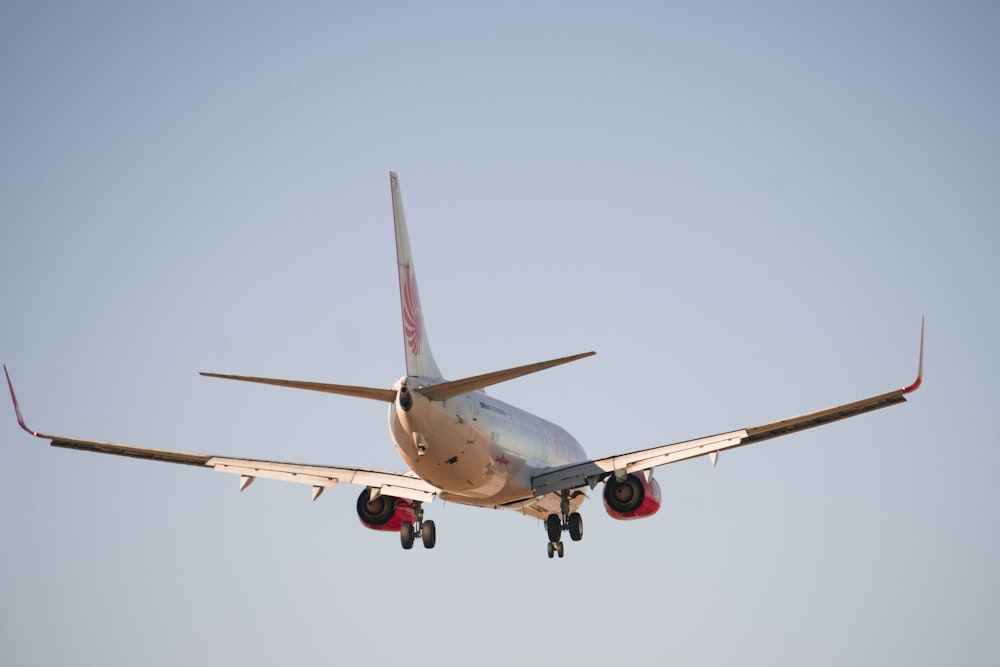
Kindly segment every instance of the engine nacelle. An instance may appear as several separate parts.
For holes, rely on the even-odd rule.
[[[358,497],[357,506],[357,514],[362,524],[369,529],[381,531],[399,531],[403,521],[415,522],[414,504],[409,500],[383,495],[378,496],[374,501],[370,499],[372,491],[366,487]]]
[[[604,503],[607,513],[613,518],[619,520],[628,520],[649,517],[656,513],[661,508],[661,495],[660,488],[656,480],[651,478],[647,481],[646,476],[642,474],[630,474],[622,481],[618,481],[616,477],[612,476],[605,482],[604,497]]]

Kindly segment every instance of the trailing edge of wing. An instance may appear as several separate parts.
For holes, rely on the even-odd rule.
[[[325,466],[223,457],[211,457],[205,464],[217,471],[239,475],[243,478],[263,478],[309,485],[315,488],[332,488],[342,483],[369,487],[387,495],[418,501],[431,501],[438,494],[438,489],[411,473]]]
[[[851,417],[906,401],[902,389],[836,407],[762,425],[725,433],[581,463],[545,472],[532,480],[533,491],[538,495],[595,484],[616,471],[631,473],[696,457],[716,454],[723,450],[751,444]]]
[[[22,429],[38,438],[51,441],[51,446],[164,462],[210,468],[217,471],[240,475],[242,491],[256,477],[293,482],[312,486],[314,500],[319,494],[316,489],[330,488],[342,483],[367,486],[393,496],[421,501],[431,501],[440,491],[412,473],[291,463],[216,456],[178,451],[147,448],[44,434],[30,429],[25,422],[6,367],[5,373],[18,422]]]
[[[538,496],[588,485],[592,487],[610,475],[619,471],[628,474],[696,457],[709,455],[716,456],[720,451],[747,445],[830,423],[901,403],[907,400],[905,395],[917,390],[922,383],[923,367],[924,325],[922,321],[918,372],[916,380],[906,387],[853,402],[791,418],[725,433],[585,462],[548,470],[532,479],[533,492]]]
[[[442,401],[476,390],[539,371],[595,355],[595,351],[588,352],[485,374],[416,388],[415,390],[431,400]]]
[[[829,423],[907,401],[905,395],[915,391],[922,385],[924,348],[924,322],[922,318],[917,377],[913,383],[903,388],[850,403],[796,417],[746,429],[748,435],[741,444],[750,444]]]
[[[650,469],[657,466],[705,455],[740,445],[747,435],[746,429],[731,432],[589,461],[550,470],[532,479],[533,492],[536,496],[586,486],[593,486],[618,470],[627,474]]]
[[[256,383],[351,396],[391,403],[395,401],[396,391],[392,389],[375,388],[281,379],[244,376],[201,372],[201,376]]]

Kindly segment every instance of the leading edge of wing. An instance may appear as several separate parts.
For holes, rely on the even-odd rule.
[[[922,320],[917,380],[906,387],[849,403],[770,423],[706,437],[570,465],[546,471],[532,479],[533,494],[539,495],[586,486],[593,487],[611,474],[625,474],[650,470],[655,467],[701,456],[717,456],[720,451],[755,443],[830,423],[905,402],[907,394],[914,392],[921,386],[923,373],[924,324]]]
[[[211,468],[217,471],[241,475],[240,491],[258,477],[305,484],[313,486],[313,500],[326,488],[331,488],[340,483],[368,486],[382,494],[414,500],[430,501],[439,493],[437,488],[411,473],[371,469],[337,467],[219,456],[150,448],[46,434],[31,429],[26,424],[8,372],[5,365],[4,370],[18,422],[21,428],[33,436],[50,441],[52,446],[163,462]]]

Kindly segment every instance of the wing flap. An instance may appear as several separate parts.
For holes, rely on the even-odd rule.
[[[828,409],[815,412],[800,416],[746,429],[747,437],[741,444],[745,445],[823,425],[907,401],[902,389]]]
[[[585,486],[593,486],[611,474],[621,471],[627,474],[650,469],[662,465],[709,454],[739,445],[748,435],[745,429],[648,449],[567,466],[548,471],[532,479],[533,493],[540,495]]]
[[[73,439],[30,432],[38,437],[50,440],[52,446],[135,458],[196,466],[206,466],[211,457],[206,455],[176,451],[143,448],[119,444]]]
[[[381,494],[421,501],[430,501],[436,496],[438,489],[421,479],[406,473],[391,471],[299,464],[251,459],[242,459],[223,457],[211,457],[206,464],[220,472],[331,488],[343,483],[379,489]]]

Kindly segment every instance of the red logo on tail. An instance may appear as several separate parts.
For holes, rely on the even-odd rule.
[[[410,266],[406,265],[406,275],[403,287],[403,318],[404,332],[409,349],[414,355],[419,356],[423,337],[420,302],[417,287]]]

